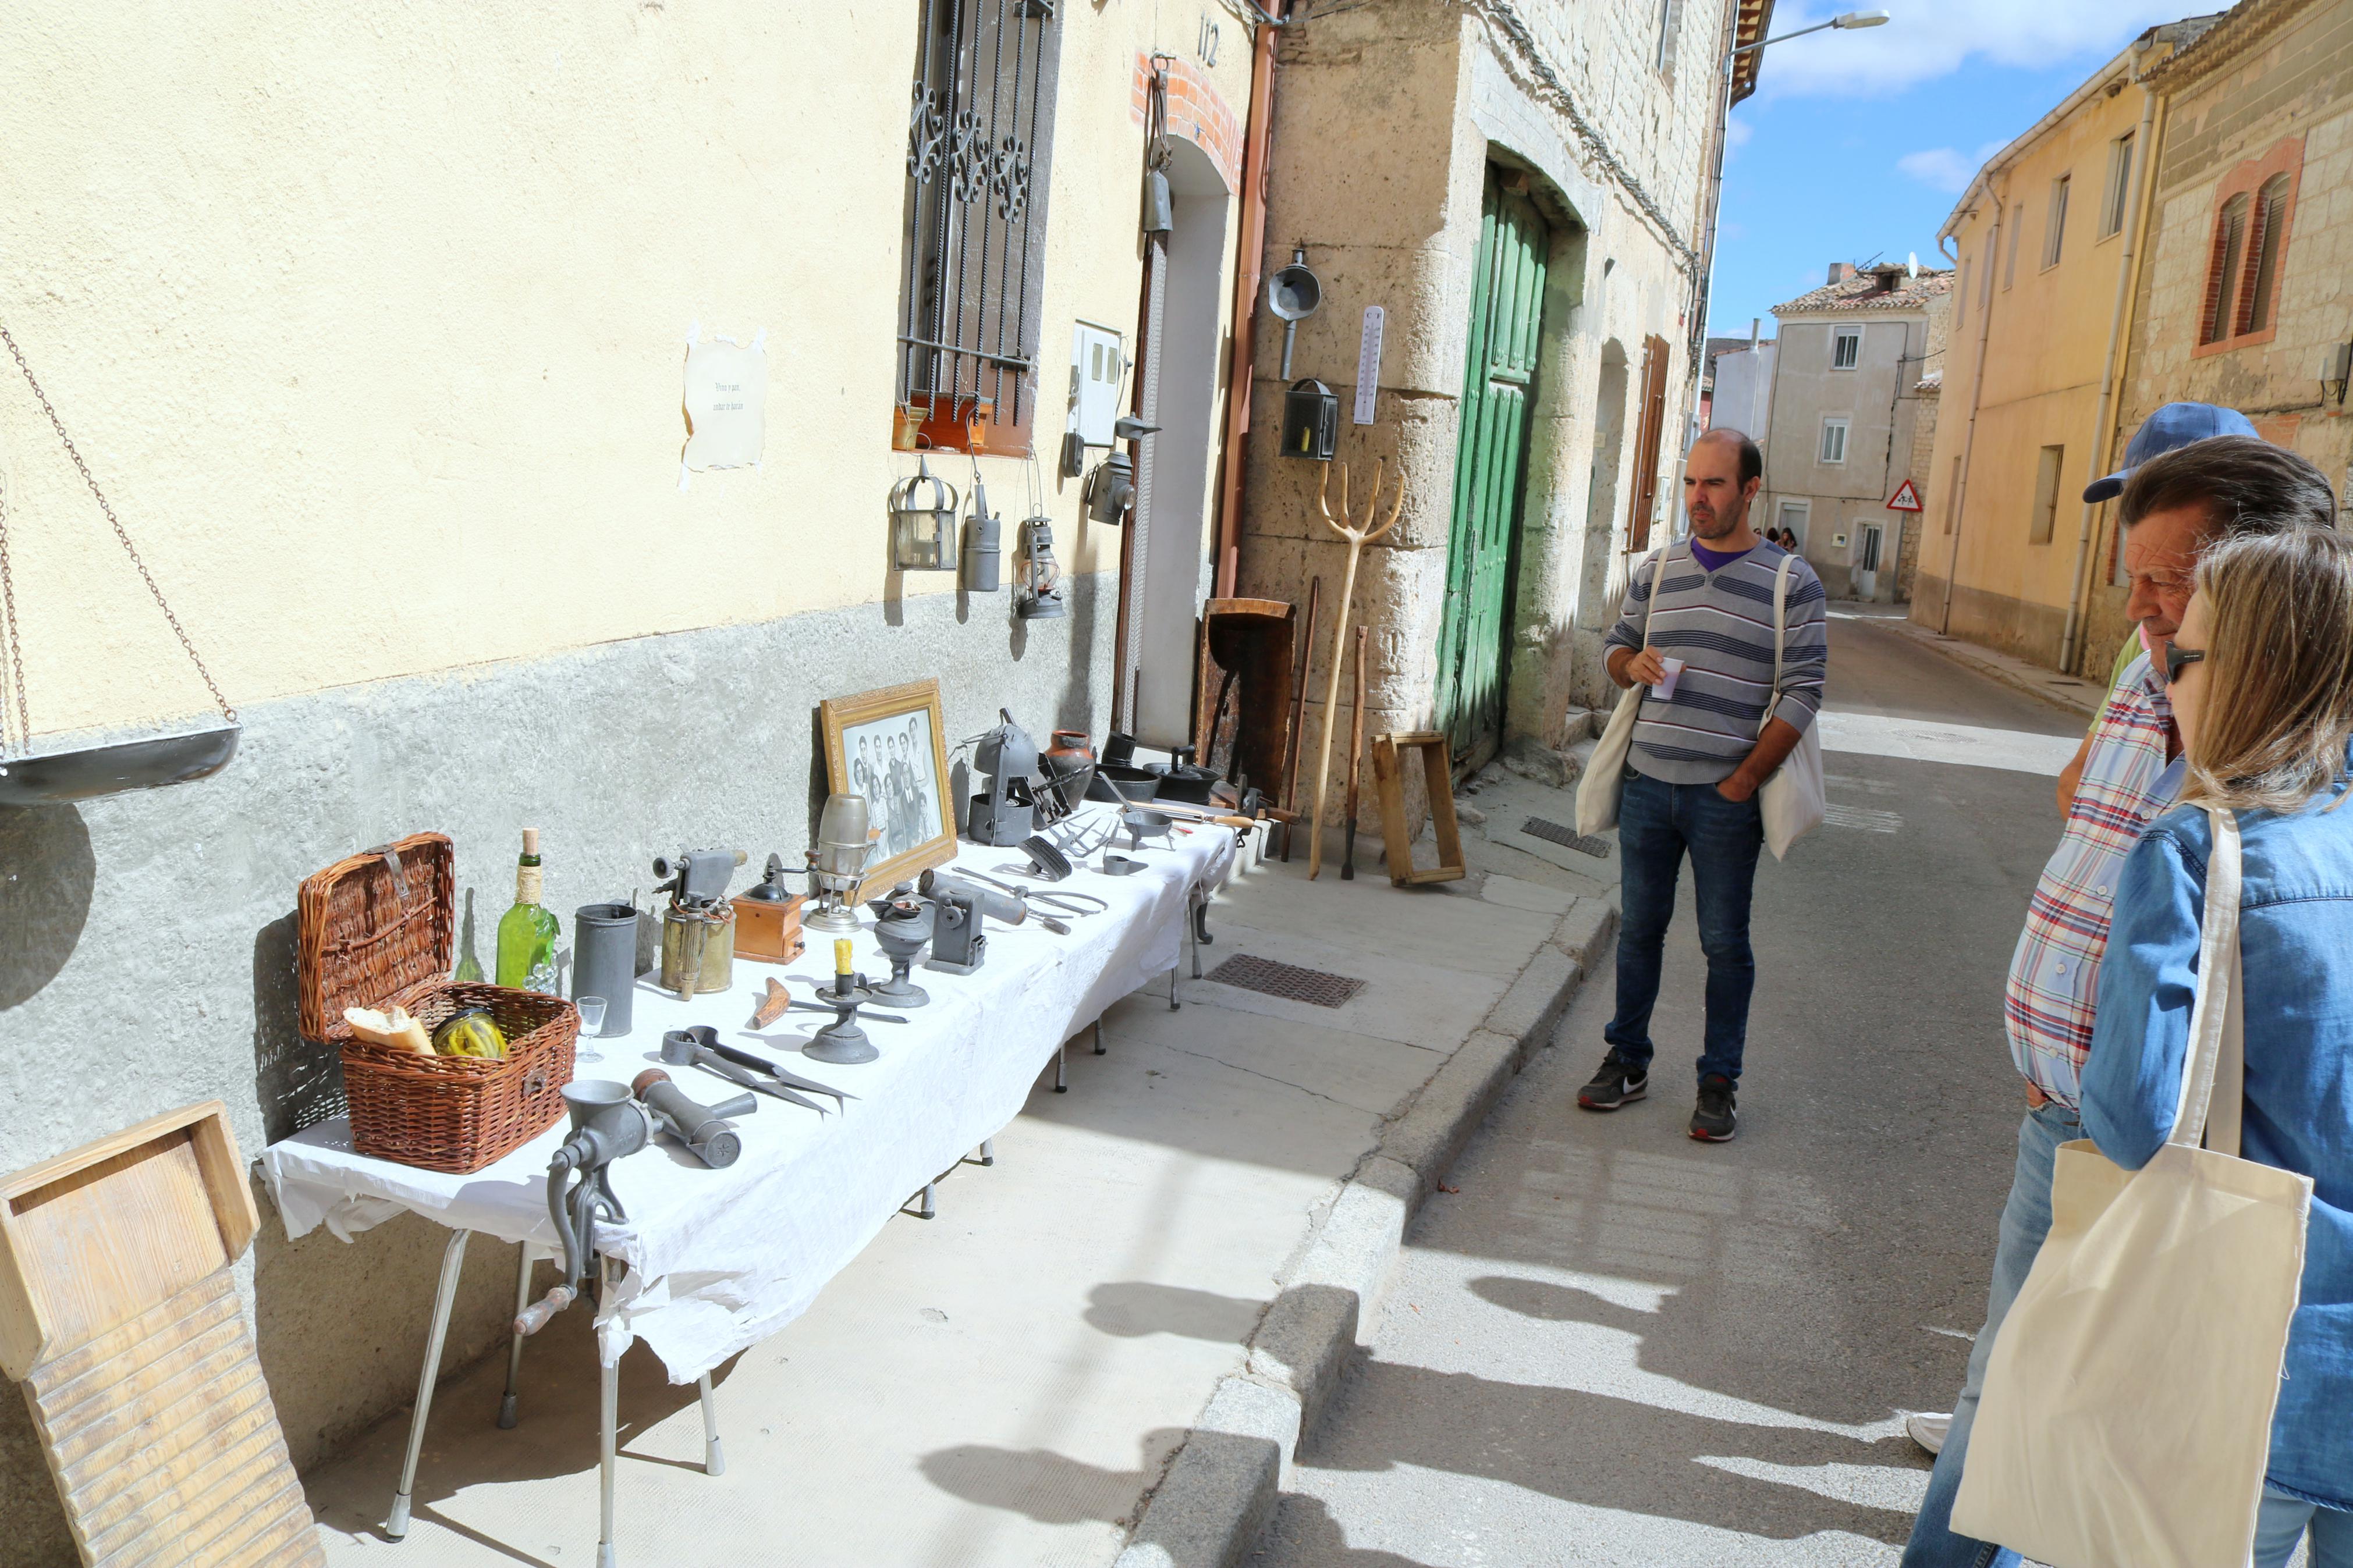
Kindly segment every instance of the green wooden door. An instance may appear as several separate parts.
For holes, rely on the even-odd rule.
[[[1457,764],[1474,768],[1493,755],[1502,739],[1513,571],[1519,525],[1549,235],[1546,225],[1525,193],[1504,190],[1493,165],[1488,172],[1473,294],[1451,515],[1447,597],[1439,648],[1438,711]]]

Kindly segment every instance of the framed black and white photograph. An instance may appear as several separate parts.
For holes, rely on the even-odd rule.
[[[866,886],[885,888],[953,858],[956,845],[946,747],[943,742],[939,688],[936,679],[925,679],[821,703],[828,788],[834,793],[860,794],[868,804],[870,827],[878,842]]]

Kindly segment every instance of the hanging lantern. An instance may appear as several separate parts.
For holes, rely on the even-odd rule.
[[[1022,559],[1019,569],[1019,585],[1016,597],[1016,614],[1026,619],[1058,618],[1067,614],[1059,565],[1053,554],[1050,519],[1041,513],[1024,520],[1019,525]]]
[[[954,571],[957,566],[956,542],[959,499],[955,489],[929,473],[926,460],[919,458],[918,474],[901,480],[890,492],[889,510],[892,521],[892,566],[901,571]]]
[[[1126,451],[1114,450],[1092,470],[1082,493],[1092,520],[1113,525],[1123,524],[1134,498],[1134,466]]]
[[[1335,454],[1338,419],[1337,396],[1322,381],[1308,377],[1293,384],[1285,395],[1281,448],[1283,457],[1330,462]]]

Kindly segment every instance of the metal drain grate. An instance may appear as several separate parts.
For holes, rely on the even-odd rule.
[[[1596,858],[1607,858],[1609,850],[1608,841],[1601,837],[1579,835],[1571,827],[1538,817],[1530,817],[1525,820],[1521,830],[1524,834],[1560,844],[1573,850]]]
[[[1365,981],[1245,954],[1236,954],[1208,973],[1208,980],[1237,988],[1330,1008],[1341,1007],[1366,985]]]

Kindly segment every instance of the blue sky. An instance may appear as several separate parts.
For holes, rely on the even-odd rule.
[[[1767,49],[1757,92],[1733,111],[1710,327],[1713,334],[1746,336],[1752,316],[1773,336],[1770,308],[1825,281],[1828,263],[1917,255],[1923,267],[1950,265],[1937,251],[1936,231],[1984,157],[2026,129],[2147,26],[2224,5],[2156,6],[2137,0],[1877,0],[1892,20],[1870,30],[1829,30]],[[1779,0],[1772,31],[1777,36],[1855,7],[1858,1]]]

